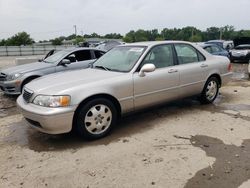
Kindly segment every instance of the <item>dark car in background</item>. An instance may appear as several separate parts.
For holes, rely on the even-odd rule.
[[[97,47],[96,45],[96,49],[98,49],[106,52],[119,45],[125,44],[124,42],[116,41],[110,40],[112,41],[107,41],[101,42]]]
[[[233,50],[230,51],[230,58],[231,62],[237,62],[244,63],[248,63],[250,59],[250,44],[244,44],[236,46]]]
[[[222,48],[228,51],[231,49],[233,49],[234,45],[234,42],[232,41],[218,40],[211,40],[204,43],[207,44],[214,44],[221,47]]]
[[[217,45],[213,44],[205,44],[201,45],[202,48],[208,52],[213,55],[217,55],[224,56],[229,58],[230,56],[229,57],[229,52],[223,48]]]

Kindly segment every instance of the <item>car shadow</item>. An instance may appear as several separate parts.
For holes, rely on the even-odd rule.
[[[197,108],[201,104],[197,101],[192,99],[185,99],[180,101],[170,103],[159,106],[153,107],[149,109],[142,111],[136,113],[122,118],[121,119],[111,133],[111,134],[104,138],[98,140],[90,141],[86,141],[73,132],[65,134],[53,135],[42,133],[30,127],[26,124],[25,120],[12,124],[8,126],[9,131],[9,135],[3,138],[2,142],[9,144],[14,144],[18,145],[22,147],[27,147],[32,150],[39,152],[46,151],[57,151],[70,149],[74,152],[79,148],[90,147],[98,145],[107,145],[114,142],[127,142],[128,137],[130,137],[135,134],[139,134],[144,132],[149,131],[155,127],[159,119],[162,118],[174,116],[174,117],[183,112],[188,112],[187,109]]]
[[[210,111],[212,113],[221,113],[223,110],[223,108],[217,106],[221,103],[227,101],[229,96],[225,96],[219,95],[216,100],[213,104],[205,105],[201,105],[196,97],[185,99],[179,100],[174,102],[168,103],[159,106],[152,107],[134,114],[123,117],[117,124],[114,128],[110,135],[104,138],[98,140],[90,141],[86,141],[75,133],[71,133],[55,135],[51,135],[40,132],[28,126],[24,120],[12,124],[8,126],[10,134],[3,139],[2,141],[9,144],[16,144],[23,147],[27,147],[32,150],[39,152],[46,151],[57,151],[70,149],[74,152],[79,148],[90,147],[100,145],[108,145],[115,142],[127,142],[128,138],[136,134],[145,133],[143,132],[149,131],[155,127],[161,118],[172,117],[176,117],[180,116],[185,113],[192,113],[192,109],[198,109],[206,111]]]

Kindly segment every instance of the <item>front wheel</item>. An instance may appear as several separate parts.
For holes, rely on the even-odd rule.
[[[216,98],[218,94],[219,90],[219,82],[217,78],[216,77],[212,77],[208,79],[201,94],[200,100],[201,98],[201,103],[206,104],[212,103]]]
[[[85,139],[90,140],[101,138],[105,136],[109,133],[116,123],[117,119],[117,111],[114,105],[110,100],[104,98],[100,98],[98,99],[94,99],[90,101],[89,101],[81,106],[80,107],[76,115],[76,129],[79,134]]]

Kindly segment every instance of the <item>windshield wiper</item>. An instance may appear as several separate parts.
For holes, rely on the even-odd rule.
[[[98,68],[108,71],[112,70],[108,68],[103,66],[94,66],[94,68]]]

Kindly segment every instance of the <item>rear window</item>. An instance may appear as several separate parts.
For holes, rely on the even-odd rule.
[[[181,64],[185,64],[197,62],[204,61],[205,59],[201,53],[196,50],[196,49],[191,46],[187,44],[175,44],[176,54],[177,52],[178,63]]]

